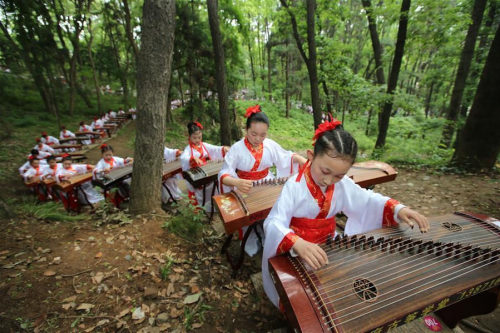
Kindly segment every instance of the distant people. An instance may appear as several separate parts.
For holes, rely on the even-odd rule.
[[[42,142],[41,138],[36,138],[35,141],[36,141],[36,145],[32,148],[35,149],[36,149],[40,152],[41,151],[51,153],[49,154],[53,155],[55,154],[55,150],[48,145]]]
[[[41,133],[41,142],[50,146],[57,145],[59,145],[60,144],[58,139],[52,136],[49,136],[46,131],[42,132]]]

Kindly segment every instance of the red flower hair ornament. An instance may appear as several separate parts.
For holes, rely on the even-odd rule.
[[[67,153],[62,154],[61,156],[63,159],[71,156]]]
[[[108,146],[105,142],[104,145],[103,143],[100,147],[100,149],[102,149]]]
[[[192,122],[198,127],[203,130],[203,127],[201,123],[197,121]]]
[[[258,105],[252,106],[246,109],[246,111],[245,118],[249,118],[252,114],[262,112],[260,105],[256,104]]]
[[[326,121],[320,124],[316,130],[313,139],[313,145],[315,144],[316,140],[320,138],[324,133],[328,131],[333,130],[338,126],[342,124],[341,121],[338,120],[332,117],[330,121]]]

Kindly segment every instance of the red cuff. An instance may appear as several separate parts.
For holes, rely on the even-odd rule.
[[[90,165],[86,165],[86,169],[88,170],[92,170],[92,167]]]
[[[220,181],[219,188],[221,194],[225,193],[224,192],[223,187],[224,186],[223,182],[224,178],[228,177],[229,176],[231,175],[229,174],[224,174],[220,177]]]
[[[398,224],[396,220],[394,218],[394,212],[395,208],[399,203],[397,200],[393,199],[389,199],[385,204],[384,210],[383,213],[383,217],[382,226],[385,227],[397,226]]]
[[[290,232],[283,238],[277,249],[277,255],[290,251],[290,250],[293,246],[299,237],[299,236],[292,232]]]
[[[226,153],[224,148],[226,147],[222,146],[222,155],[224,159]]]
[[[189,161],[190,167],[193,168],[197,167],[198,166],[196,162],[192,156]]]

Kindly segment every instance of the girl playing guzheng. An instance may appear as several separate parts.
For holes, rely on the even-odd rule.
[[[267,116],[261,109],[260,105],[256,105],[246,109],[246,133],[245,137],[234,144],[225,158],[225,162],[219,174],[222,192],[230,192],[233,187],[237,188],[240,192],[247,193],[252,187],[253,181],[276,178],[270,170],[272,166],[276,166],[277,177],[287,177],[298,171],[298,167],[306,162],[305,158],[290,151],[283,149],[279,144],[272,140],[267,138],[269,126],[269,121]],[[256,234],[251,234],[248,239],[245,248],[247,253],[252,256],[259,250]],[[243,233],[248,228],[243,228],[240,232],[240,239]]]
[[[281,194],[264,223],[265,240],[262,264],[264,289],[272,302],[277,306],[279,299],[268,270],[268,259],[282,253],[289,252],[300,257],[313,269],[318,269],[328,263],[327,253],[319,246],[335,234],[335,214],[342,212],[348,217],[344,233],[350,235],[364,232],[383,227],[395,226],[400,222],[405,222],[412,226],[416,223],[422,232],[426,232],[429,227],[427,219],[422,215],[392,199],[362,188],[355,184],[346,174],[354,162],[357,152],[357,144],[353,137],[343,129],[340,121],[334,119],[319,126],[315,133],[314,151],[307,150],[308,161],[298,174],[291,177],[284,186]]]
[[[174,200],[180,199],[181,192],[178,187],[177,182],[180,178],[180,174],[177,174],[167,179],[163,182],[162,191],[162,202],[167,203],[172,199],[167,191],[169,190]],[[172,149],[164,146],[163,158],[165,163],[171,162],[180,156],[182,152],[177,149]],[[166,191],[165,186],[169,189]]]
[[[185,148],[180,157],[183,171],[200,166],[206,165],[209,160],[222,160],[229,149],[229,147],[223,146],[217,146],[202,142],[202,133],[203,127],[199,122],[195,121],[187,124],[189,139],[189,143]],[[203,201],[203,190],[205,190],[206,203],[204,207],[206,211],[211,211],[211,196],[213,184],[205,186],[204,188],[195,188],[189,183],[187,183],[188,195],[193,205],[200,205]]]
[[[113,146],[106,144],[100,145],[102,157],[96,165],[93,171],[93,179],[101,178],[105,174],[109,173],[110,171],[114,169],[123,167],[128,164],[133,163],[133,159],[128,157],[124,159],[113,155]],[[121,182],[118,186],[118,190],[116,194],[110,200],[118,207],[119,205],[124,199],[129,197],[130,186],[131,182],[131,178],[127,178]]]
[[[91,172],[94,169],[94,165],[84,164],[72,164],[71,158],[68,154],[64,154],[63,161],[62,163],[63,167],[57,171],[56,176],[56,180],[58,183],[62,183],[71,179],[71,177]],[[82,204],[94,204],[104,199],[102,195],[94,189],[90,181],[86,181],[80,185],[81,191],[78,191],[78,201]]]

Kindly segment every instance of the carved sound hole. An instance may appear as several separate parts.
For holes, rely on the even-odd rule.
[[[442,227],[452,232],[455,232],[462,231],[462,227],[454,223],[447,222],[443,222],[445,223],[442,223]]]
[[[359,278],[354,281],[353,287],[356,294],[359,297],[363,300],[368,302],[375,301],[378,295],[378,291],[375,285],[370,281],[366,279],[362,278]]]

